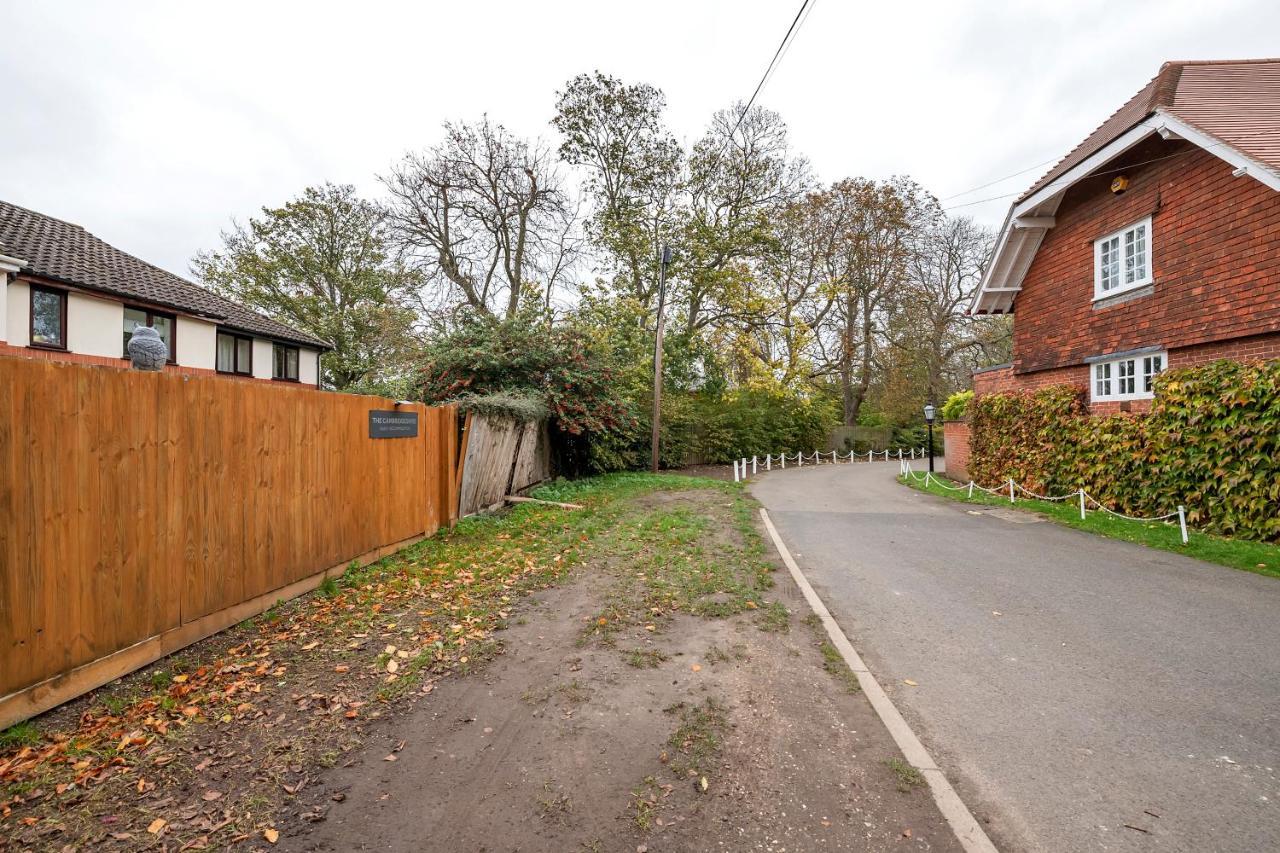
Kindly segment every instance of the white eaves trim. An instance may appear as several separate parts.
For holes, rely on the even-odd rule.
[[[1208,151],[1274,190],[1280,191],[1280,174],[1233,148],[1229,144],[1198,129],[1160,107],[1153,114],[1020,203],[1012,204],[997,240],[995,251],[969,309],[970,314],[1005,314],[1010,308],[1047,229],[1053,227],[1057,207],[1067,189],[1156,132],[1164,138],[1179,137]]]
[[[0,253],[0,273],[16,273],[26,266],[26,262]]]

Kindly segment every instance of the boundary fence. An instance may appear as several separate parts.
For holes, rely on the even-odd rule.
[[[146,372],[0,357],[0,589],[0,728],[43,711],[302,593],[343,572],[352,561],[367,563],[453,523],[458,513],[458,436],[456,408],[402,404],[390,399],[215,377]],[[416,413],[418,426],[412,435],[374,438],[373,412]]]
[[[1109,515],[1126,520],[1145,523],[1170,521],[1177,517],[1183,545],[1188,543],[1188,530],[1185,505],[1178,505],[1176,511],[1153,517],[1139,517],[1127,515],[1111,509],[1092,497],[1081,487],[1076,490],[1060,496],[1041,495],[1024,487],[1010,478],[999,488],[988,488],[976,483],[971,479],[965,484],[950,486],[927,470],[922,476],[911,468],[908,462],[904,460],[900,462],[900,476],[922,482],[927,486],[932,482],[945,489],[953,491],[967,491],[967,497],[971,499],[975,488],[988,494],[1008,497],[1010,504],[1016,503],[1016,493],[1020,492],[1033,499],[1054,502],[1077,501],[1081,520],[1085,520],[1089,504]]]
[[[823,460],[829,458],[828,464],[840,464],[841,460],[846,464],[863,461],[863,454],[851,452],[843,455],[837,451],[821,452],[816,450],[811,454],[768,454],[762,463],[757,456],[752,456],[749,460],[745,457],[732,462],[734,482],[739,482],[757,473],[762,465],[766,471],[770,471],[775,460],[779,463],[781,469],[785,469],[788,461],[796,462],[796,467],[802,467],[808,459],[813,465],[824,464]],[[925,459],[927,452],[926,448],[912,448],[907,449],[899,448],[893,450],[869,451],[864,455],[867,462],[878,461]]]

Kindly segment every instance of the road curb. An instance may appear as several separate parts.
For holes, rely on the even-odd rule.
[[[766,509],[760,508],[760,514],[766,529],[784,563],[812,610],[819,618],[831,641],[846,663],[855,674],[861,688],[908,762],[922,773],[928,784],[936,804],[966,853],[997,853],[997,849],[957,793],[860,657],[807,579],[783,542]]]

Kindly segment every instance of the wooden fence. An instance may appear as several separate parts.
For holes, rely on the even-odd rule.
[[[514,493],[550,477],[550,447],[546,421],[522,423],[509,418],[467,413],[464,431],[464,458],[460,486],[459,513],[464,516],[502,504],[506,495]]]
[[[420,415],[417,438],[369,438],[369,411],[393,409],[391,400],[255,382],[0,358],[0,728],[29,717],[320,584],[354,559],[367,562],[449,524],[457,517],[457,416],[454,407],[401,406]]]

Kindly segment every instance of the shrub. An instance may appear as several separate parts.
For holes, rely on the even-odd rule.
[[[944,421],[954,421],[962,419],[966,416],[967,409],[974,397],[974,390],[963,390],[950,395],[943,405],[941,411]]]
[[[1059,494],[1082,487],[1100,501],[1126,514],[1156,516],[1185,504],[1189,523],[1211,532],[1243,538],[1280,542],[1280,391],[1280,361],[1249,365],[1225,360],[1198,367],[1168,370],[1157,379],[1155,399],[1149,415],[1089,416],[1082,387],[1058,386],[1033,392],[1012,392],[982,396],[971,406],[971,472],[978,482],[991,487],[1010,478],[1038,492]]]

